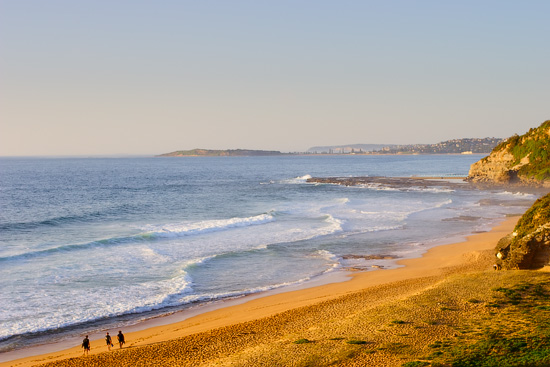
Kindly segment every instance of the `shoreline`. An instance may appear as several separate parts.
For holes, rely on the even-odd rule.
[[[256,299],[284,293],[292,292],[334,283],[346,282],[351,280],[359,273],[371,272],[381,270],[385,271],[400,268],[404,266],[400,261],[421,257],[432,248],[461,242],[471,235],[489,232],[485,230],[441,239],[422,249],[415,251],[411,257],[385,259],[386,255],[372,255],[375,257],[380,256],[380,261],[390,261],[390,265],[373,265],[365,267],[348,266],[324,273],[308,280],[276,288],[211,301],[188,305],[170,312],[149,315],[141,314],[133,314],[134,318],[125,325],[123,320],[113,321],[98,325],[91,325],[87,331],[83,330],[79,332],[75,330],[67,332],[65,336],[52,334],[49,341],[42,341],[9,351],[0,352],[0,367],[5,363],[21,359],[60,352],[67,349],[67,345],[80,345],[82,339],[85,334],[89,335],[91,340],[103,341],[104,332],[122,329],[126,332],[140,332],[147,329],[181,322],[201,314],[217,310],[222,308],[236,306]],[[503,217],[490,225],[489,230],[507,218]]]
[[[239,305],[256,299],[270,296],[304,289],[317,287],[322,285],[349,281],[351,271],[339,271],[323,274],[313,279],[304,282],[254,293],[192,305],[186,308],[171,312],[148,317],[140,320],[139,317],[140,314],[136,314],[136,321],[127,325],[115,325],[111,328],[100,328],[86,333],[92,342],[100,342],[103,347],[103,338],[106,331],[109,331],[113,336],[112,331],[116,329],[120,329],[124,330],[124,334],[144,331],[151,328],[164,326],[178,323],[199,315],[220,309]],[[41,343],[27,346],[7,352],[0,353],[0,367],[18,360],[57,353],[67,349],[67,345],[80,345],[84,334],[76,336],[69,336],[60,338],[60,340],[47,343]]]
[[[407,259],[397,260],[398,268],[364,272],[334,273],[335,279],[319,279],[303,284],[250,295],[175,313],[170,315],[158,317],[130,326],[123,328],[127,342],[125,350],[156,343],[163,343],[185,336],[212,331],[220,328],[235,327],[240,324],[271,317],[278,314],[304,307],[318,306],[323,302],[335,300],[352,294],[396,282],[411,281],[421,278],[445,275],[459,267],[467,269],[471,259],[479,258],[480,252],[493,250],[499,239],[512,232],[519,216],[504,218],[489,231],[467,236],[463,241],[431,247],[419,257]],[[51,352],[53,346],[49,344],[3,353],[0,366],[31,366],[51,361],[82,356],[80,344],[82,336],[62,341],[61,350]],[[92,348],[90,355],[106,352],[101,333],[92,335]],[[67,345],[76,345],[68,350]]]

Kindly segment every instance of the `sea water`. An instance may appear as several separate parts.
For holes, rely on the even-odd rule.
[[[483,157],[478,155],[376,156],[342,156],[218,157],[171,158],[0,158],[0,352],[5,351],[76,332],[127,323],[194,305],[301,283],[331,272],[343,271],[351,267],[367,270],[374,266],[388,268],[395,266],[394,259],[418,256],[430,246],[451,241],[476,231],[487,230],[506,215],[523,213],[535,199],[534,195],[498,190],[470,190],[467,185],[424,187],[419,179],[418,186],[389,187],[383,184],[353,186],[307,183],[308,177],[351,176],[465,176],[471,164]]]

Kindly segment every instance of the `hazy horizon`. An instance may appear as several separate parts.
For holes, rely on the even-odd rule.
[[[226,148],[218,148],[198,147],[186,149],[178,149],[171,151],[167,151],[150,154],[128,153],[100,154],[76,154],[42,155],[4,155],[0,157],[5,158],[54,158],[122,158],[145,157],[149,157],[180,151],[186,151],[198,149],[211,150],[248,150],[279,151],[283,153],[307,153],[310,149],[331,147],[336,149],[340,148],[364,145],[400,146],[407,145],[423,145],[436,144],[441,142],[428,142],[426,143],[420,143],[410,144],[406,143],[402,144],[382,143],[357,143],[333,145],[321,145],[311,146],[303,150],[289,151],[285,151],[278,149],[261,149],[263,148],[251,149],[246,147]],[[483,153],[475,153],[479,155]],[[486,138],[493,138],[491,137],[483,137]],[[448,140],[453,140],[453,138]]]
[[[549,119],[550,77],[548,40],[550,1],[476,1],[448,2],[432,1],[284,1],[270,2],[246,1],[134,1],[0,0],[0,156],[147,156],[188,149],[253,149],[303,152],[312,147],[360,144],[428,144],[463,138],[507,137],[523,133]]]

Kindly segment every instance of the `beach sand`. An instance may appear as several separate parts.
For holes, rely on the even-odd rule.
[[[402,268],[349,273],[350,280],[259,297],[245,297],[238,304],[199,314],[180,322],[158,326],[139,331],[125,333],[127,343],[121,351],[116,345],[109,353],[103,340],[92,340],[90,356],[83,356],[79,346],[56,352],[4,362],[0,366],[107,366],[258,366],[355,365],[400,366],[403,360],[403,353],[394,353],[405,344],[408,356],[420,355],[430,341],[452,336],[453,331],[443,319],[460,317],[460,312],[476,313],[475,305],[459,301],[461,297],[467,297],[467,290],[459,289],[453,281],[458,276],[475,272],[492,272],[495,246],[499,239],[512,232],[519,217],[510,217],[490,231],[469,236],[465,241],[431,248],[422,257],[400,261]],[[445,305],[420,307],[418,302],[433,299],[435,293],[448,295],[442,298],[459,312],[448,315],[440,314]],[[359,340],[358,344],[349,344],[353,340]],[[405,337],[406,343],[398,342]],[[301,338],[303,343],[294,343]]]

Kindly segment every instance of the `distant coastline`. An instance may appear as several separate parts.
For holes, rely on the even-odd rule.
[[[269,156],[348,156],[352,155],[365,156],[376,156],[399,155],[403,156],[410,155],[452,155],[489,154],[487,153],[475,153],[471,152],[453,153],[427,153],[405,152],[396,152],[394,153],[378,151],[374,152],[340,153],[333,152],[329,153],[292,152],[269,151],[253,150],[238,150],[240,152],[235,152],[236,150],[207,150],[205,149],[198,153],[190,153],[196,150],[184,151],[178,151],[156,155],[154,157],[238,157]]]
[[[359,144],[344,146],[335,146],[313,147],[304,152],[292,152],[284,153],[280,151],[266,150],[238,149],[229,149],[221,150],[203,149],[181,150],[171,152],[158,155],[156,157],[178,157],[229,156],[233,157],[256,156],[298,156],[309,155],[417,155],[450,154],[489,154],[495,146],[501,143],[504,139],[492,138],[474,139],[466,138],[464,139],[456,139],[433,144],[392,145],[372,144]]]
[[[188,157],[211,156],[237,156],[241,157],[246,156],[272,156],[289,155],[293,153],[283,153],[279,151],[254,150],[242,149],[219,150],[199,149],[193,149],[191,150],[184,150],[176,151],[159,155],[156,157]]]

